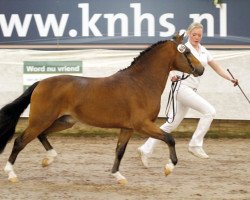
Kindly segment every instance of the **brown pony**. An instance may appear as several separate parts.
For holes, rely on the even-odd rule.
[[[193,56],[188,48],[181,44],[183,40],[183,35],[177,35],[171,40],[161,41],[144,50],[131,64],[128,68],[119,71],[111,76],[103,78],[90,78],[64,75],[48,78],[36,83],[31,86],[17,99],[3,107],[0,111],[0,153],[3,151],[7,143],[14,135],[16,125],[21,114],[30,103],[29,124],[25,131],[15,139],[13,149],[4,170],[9,175],[9,180],[13,182],[17,181],[17,177],[14,171],[13,166],[18,155],[25,146],[35,138],[39,139],[47,151],[47,155],[43,162],[43,166],[49,165],[57,154],[46,138],[47,134],[52,132],[59,131],[70,128],[78,121],[94,126],[109,128],[121,128],[116,149],[116,154],[112,172],[118,183],[123,184],[127,182],[125,177],[120,174],[119,170],[119,166],[129,140],[133,132],[136,131],[144,135],[158,139],[166,142],[169,148],[171,161],[166,167],[166,175],[170,173],[177,161],[174,138],[168,133],[164,132],[158,127],[154,123],[159,113],[161,96],[165,87],[170,70],[177,70],[198,76],[203,74],[204,68],[198,60]]]

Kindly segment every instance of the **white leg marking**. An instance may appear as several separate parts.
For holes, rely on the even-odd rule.
[[[116,178],[118,184],[123,185],[127,184],[127,179],[122,175],[121,174],[118,170],[116,173],[112,173],[112,176]]]
[[[4,169],[5,172],[8,173],[8,180],[10,180],[12,182],[17,182],[18,181],[17,176],[14,171],[13,166],[9,161],[8,161]]]
[[[49,150],[47,152],[47,157],[51,157],[54,158],[58,155],[56,151],[53,149]]]
[[[46,156],[43,160],[42,162],[42,166],[45,167],[52,163],[53,162],[55,157],[58,155],[56,151],[53,149],[49,150],[48,149]]]
[[[174,165],[170,159],[168,164],[166,164],[164,171],[166,176],[170,174],[173,170],[174,169]]]

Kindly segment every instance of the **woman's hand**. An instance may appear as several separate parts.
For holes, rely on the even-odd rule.
[[[174,75],[171,79],[172,82],[176,82],[182,79],[181,78],[181,77],[177,75],[175,77]]]
[[[229,80],[234,84],[234,87],[238,85],[239,83],[237,79],[233,79]]]

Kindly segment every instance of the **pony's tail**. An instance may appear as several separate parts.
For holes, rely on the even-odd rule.
[[[30,103],[31,96],[33,91],[39,82],[37,82],[32,85],[20,96],[12,102],[4,106],[0,111],[0,153],[2,153],[8,141],[11,140],[15,132],[15,130],[18,120],[20,116],[28,106]]]

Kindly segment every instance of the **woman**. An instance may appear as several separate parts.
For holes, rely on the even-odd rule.
[[[172,123],[167,122],[160,127],[164,132],[170,133],[177,128],[183,119],[190,108],[194,109],[202,114],[197,127],[193,135],[188,148],[189,152],[198,157],[203,158],[209,158],[209,157],[202,148],[203,144],[203,139],[208,130],[216,112],[213,106],[198,94],[196,92],[200,82],[200,77],[195,77],[191,75],[186,79],[181,81],[178,90],[176,104],[178,109],[175,117]],[[192,53],[205,67],[209,66],[219,75],[225,79],[231,81],[235,87],[238,83],[237,79],[232,79],[213,59],[211,55],[207,50],[207,49],[200,44],[202,38],[203,32],[203,28],[202,24],[194,22],[187,28],[188,41],[185,45],[190,49]],[[142,146],[138,148],[138,152],[140,153],[141,159],[145,167],[148,167],[148,158],[152,153],[155,146],[160,140],[149,138]],[[180,72],[172,71],[170,74],[172,81],[177,81],[180,76]]]

